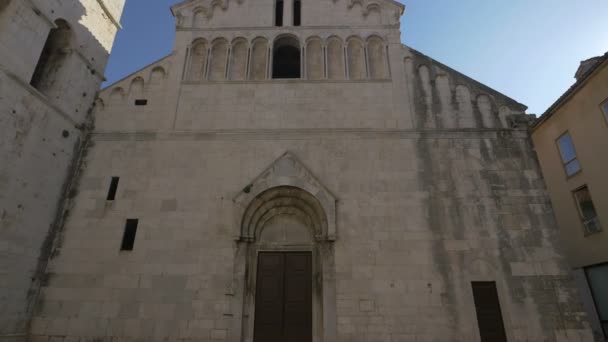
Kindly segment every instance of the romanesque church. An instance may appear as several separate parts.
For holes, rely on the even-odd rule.
[[[173,53],[100,91],[93,110],[94,126],[82,146],[64,211],[65,219],[53,248],[29,329],[33,341],[409,342],[593,341],[584,311],[557,242],[557,229],[527,129],[529,119],[524,105],[401,43],[400,21],[406,7],[395,0],[186,0],[170,8],[177,21]]]

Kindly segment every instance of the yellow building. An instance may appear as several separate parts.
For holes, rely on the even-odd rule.
[[[583,62],[576,74],[576,83],[549,108],[533,125],[532,136],[558,222],[561,238],[575,277],[578,282],[593,323],[596,340],[605,341],[608,337],[608,53],[603,56],[592,58]]]

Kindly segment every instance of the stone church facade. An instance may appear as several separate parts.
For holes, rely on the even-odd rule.
[[[101,91],[94,109],[95,126],[86,142],[65,210],[66,219],[55,245],[30,329],[31,341],[285,341],[289,342],[372,341],[593,341],[592,333],[557,242],[556,225],[527,129],[528,119],[523,105],[400,43],[400,22],[405,6],[391,0],[189,0],[171,7],[177,23],[174,52]]]

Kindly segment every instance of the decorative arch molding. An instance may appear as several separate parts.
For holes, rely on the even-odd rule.
[[[216,8],[226,11],[229,9],[231,2],[236,2],[237,6],[243,4],[246,0],[186,0],[171,7],[172,12],[178,20],[178,25],[183,27],[185,17],[190,17],[191,20],[189,24],[194,27],[194,16],[197,11],[202,10],[203,13],[199,13],[199,16],[204,17],[208,20],[212,18]],[[345,0],[347,10],[351,10],[356,6],[360,6],[362,18],[365,18],[375,12],[380,13],[384,11],[391,11],[395,20],[398,21],[400,17],[405,12],[405,6],[397,1],[391,0]],[[332,0],[336,3],[341,0]]]
[[[379,3],[375,1],[365,0],[346,0],[347,9],[352,10],[356,5],[360,6],[362,12],[362,16],[365,18],[369,16],[373,12],[381,13],[384,7]],[[404,13],[405,9],[404,5],[395,1],[390,1],[390,0],[385,2],[391,4],[389,5],[394,14],[395,20],[399,20],[400,16]],[[334,3],[336,3],[340,0],[333,0]]]
[[[129,89],[129,96],[132,98],[137,98],[143,96],[144,92],[145,84],[144,78],[140,76],[136,76],[131,82]]]
[[[372,35],[367,38],[365,45],[366,45],[366,53],[369,77],[372,79],[382,79],[387,78],[389,73],[388,66],[388,58],[387,47],[384,40],[380,36],[376,35]]]
[[[150,73],[149,79],[149,83],[152,84],[158,84],[162,82],[165,78],[167,74],[166,70],[163,66],[159,65],[154,67],[153,67]]]
[[[187,48],[182,82],[269,80],[274,79],[309,80],[321,81],[342,80],[365,81],[370,79],[387,81],[392,78],[390,67],[388,39],[374,31],[363,36],[351,35],[346,38],[331,34],[327,37],[316,35],[303,37],[290,33],[279,33],[274,36],[258,36],[252,39],[243,36],[227,37],[216,33],[195,38]]]
[[[236,213],[237,223],[235,233],[235,241],[254,241],[256,229],[259,225],[263,215],[275,204],[285,207],[289,204],[306,214],[313,224],[315,239],[319,241],[335,241],[337,237],[336,224],[336,204],[337,200],[333,194],[314,177],[310,171],[289,152],[286,152],[241,192],[233,200],[237,208]],[[304,190],[297,193],[294,188]]]
[[[305,46],[305,61],[306,79],[314,79],[316,80],[324,78],[325,63],[324,52],[324,43],[322,39],[317,36],[313,36],[306,39]]]
[[[193,10],[192,17],[192,22],[191,26],[194,28],[202,28],[204,24],[209,18],[208,12],[206,8],[202,7],[198,7]]]
[[[109,102],[114,103],[120,102],[125,99],[126,93],[123,87],[116,87],[111,90],[109,97]]]
[[[381,7],[379,4],[373,3],[371,3],[367,5],[363,11],[363,15],[364,17],[368,17],[370,14],[375,12],[376,13],[380,14],[381,12]]]
[[[229,54],[229,45],[228,41],[224,38],[217,38],[211,43],[211,47],[208,65],[207,75],[209,80],[215,81],[220,80],[225,80],[227,76],[227,66]]]
[[[367,79],[367,68],[365,48],[365,43],[360,37],[356,36],[352,36],[346,39],[346,55],[348,76],[350,80],[360,80]]]
[[[249,62],[248,79],[253,80],[263,80],[267,78],[268,70],[268,53],[269,55],[268,46],[269,46],[268,39],[264,37],[257,37],[251,42],[250,60]]]
[[[337,340],[337,309],[335,263],[333,242],[336,238],[336,198],[288,151],[280,157],[240,192],[233,200],[235,204],[235,234],[236,246],[233,271],[234,275],[232,286],[232,315],[234,320],[230,329],[229,342],[252,341],[254,335],[257,268],[258,253],[266,251],[283,252],[310,252],[312,256],[312,334],[314,342],[332,342]],[[272,230],[277,222],[285,223],[291,219],[301,223],[313,238],[307,241],[299,239],[302,235],[294,231],[288,235],[285,241],[268,240],[262,237],[266,229]]]
[[[217,9],[224,11],[228,11],[231,1],[241,5],[245,0],[187,0],[171,7],[172,12],[178,19],[178,25],[184,25],[184,18],[189,16],[191,20],[188,24],[192,27],[201,27],[196,25],[197,21],[194,18],[198,16],[199,20],[208,20],[212,19],[215,11]],[[198,21],[199,25],[203,21]]]
[[[99,98],[96,98],[93,104],[93,113],[97,114],[98,113],[103,111],[106,105],[103,99]]]

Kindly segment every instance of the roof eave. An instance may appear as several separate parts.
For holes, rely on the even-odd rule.
[[[581,79],[576,82],[553,103],[532,125],[531,128],[532,131],[536,130],[539,127],[547,120],[560,108],[567,102],[585,86],[591,78],[593,78],[602,67],[608,65],[608,51],[597,64],[592,67]]]

